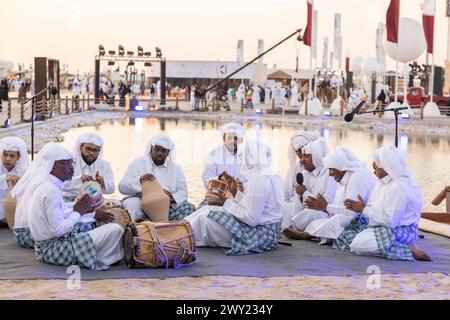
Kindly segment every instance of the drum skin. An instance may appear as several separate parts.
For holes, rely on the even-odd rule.
[[[106,211],[114,215],[114,221],[110,223],[115,223],[119,224],[124,230],[131,222],[131,217],[127,209],[124,208],[120,206],[108,203],[107,204],[102,206],[101,208]],[[97,220],[96,221],[96,227],[100,227],[104,225],[108,223]]]

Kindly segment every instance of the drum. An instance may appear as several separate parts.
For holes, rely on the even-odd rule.
[[[100,207],[104,210],[110,213],[114,216],[114,221],[110,223],[117,223],[125,229],[132,221],[131,217],[127,209],[126,209],[122,207],[111,203],[108,203]],[[97,220],[96,221],[96,225],[97,227],[101,227],[103,225],[107,224],[107,223]]]
[[[196,250],[194,234],[189,222],[185,220],[175,222],[157,223],[149,221],[138,223],[132,223],[126,228],[123,241],[126,265],[130,268],[155,268],[162,267],[167,268],[171,267],[178,268],[192,264],[196,261]]]
[[[12,230],[14,226],[15,222],[15,215],[16,207],[17,203],[15,198],[11,195],[10,191],[8,191],[4,201],[4,209],[6,221],[10,230]]]
[[[98,182],[94,181],[87,181],[82,184],[81,190],[81,194],[83,195],[87,193],[88,194],[93,198],[92,208],[91,210],[93,211],[98,207],[102,206],[104,202],[101,185]]]
[[[218,196],[227,197],[228,197],[228,185],[225,181],[213,179],[208,184],[208,188],[206,192],[205,199],[209,202],[214,202],[219,200]]]
[[[142,194],[141,207],[146,216],[153,222],[164,221],[169,221],[170,198],[164,191],[156,178],[153,179],[142,184]]]

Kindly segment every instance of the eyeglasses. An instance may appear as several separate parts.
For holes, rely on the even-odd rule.
[[[85,151],[92,153],[99,153],[101,150],[101,148],[96,148],[88,147],[83,148],[85,149]]]

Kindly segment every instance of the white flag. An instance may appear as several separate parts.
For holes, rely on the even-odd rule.
[[[324,45],[323,54],[322,65],[322,69],[327,69],[328,67],[328,37],[324,37]]]
[[[316,10],[314,10],[313,15],[313,21],[312,26],[313,24],[312,33],[312,43],[311,47],[312,53],[312,57],[315,59],[317,59],[317,50],[318,24],[318,11]]]

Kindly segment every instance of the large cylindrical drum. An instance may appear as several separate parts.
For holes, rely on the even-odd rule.
[[[189,222],[185,220],[175,222],[157,223],[149,221],[145,221],[141,223],[130,223],[125,231],[123,242],[125,262],[129,268],[155,268],[162,267],[167,268],[171,267],[178,268],[192,264],[196,261],[196,250],[194,234]]]

